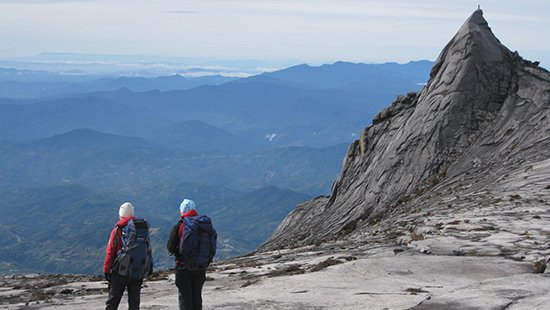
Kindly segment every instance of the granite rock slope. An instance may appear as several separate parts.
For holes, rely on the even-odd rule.
[[[550,158],[550,73],[535,63],[525,60],[501,44],[492,32],[480,9],[476,10],[442,51],[431,72],[429,82],[420,92],[398,97],[394,103],[375,117],[372,125],[363,131],[360,138],[350,145],[340,174],[335,182],[330,196],[317,198],[299,205],[282,223],[260,250],[265,250],[314,244],[331,240],[372,238],[394,242],[409,242],[427,235],[416,230],[431,226],[425,223],[432,221],[431,235],[444,235],[444,220],[468,218],[469,223],[487,215],[490,209],[500,220],[495,229],[503,229],[518,221],[518,216],[506,216],[506,212],[514,213],[515,206],[519,204],[526,208],[539,208],[540,215],[521,213],[519,220],[536,216],[548,224],[550,174],[548,173]],[[534,242],[544,244],[549,241],[547,233],[543,228]],[[455,231],[454,237],[467,239],[471,237]]]
[[[404,251],[397,254],[389,248],[364,245],[359,247],[352,243],[340,241],[323,245],[260,253],[215,263],[209,270],[203,293],[203,305],[205,309],[249,310],[266,309],[476,309],[549,309],[548,281],[550,274],[532,274],[530,264],[499,257],[484,257],[424,255],[409,251]],[[29,275],[23,276],[0,277],[0,309],[105,309],[108,284],[99,277],[89,277],[69,275]],[[177,291],[173,272],[165,271],[156,273],[144,282],[141,295],[141,309],[177,309]],[[120,309],[127,309],[127,297],[123,296]]]

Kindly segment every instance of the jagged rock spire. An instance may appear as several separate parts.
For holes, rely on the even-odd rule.
[[[431,72],[429,82],[418,95],[414,94],[400,97],[389,107],[375,117],[372,125],[363,131],[360,138],[351,145],[345,158],[342,170],[335,183],[330,197],[319,197],[300,206],[287,217],[263,248],[271,248],[304,244],[339,238],[353,233],[357,234],[387,217],[389,210],[396,213],[405,206],[409,200],[429,192],[430,188],[453,175],[465,174],[468,156],[480,150],[479,141],[492,141],[501,134],[494,132],[511,125],[506,123],[517,99],[519,89],[532,86],[521,86],[518,79],[527,75],[524,68],[530,64],[503,46],[492,32],[479,8],[466,21],[440,54]],[[539,101],[550,94],[538,91]],[[548,73],[538,70],[536,74],[542,74],[543,81]]]
[[[456,64],[458,60],[474,60],[479,63],[502,61],[504,57],[510,56],[511,52],[504,46],[500,42],[492,32],[486,20],[484,19],[482,10],[478,9],[470,16],[462,26],[457,33],[445,47],[437,59],[430,76],[433,79],[443,66],[443,64],[450,65]]]

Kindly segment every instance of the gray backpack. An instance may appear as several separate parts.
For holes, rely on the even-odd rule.
[[[112,269],[120,275],[132,279],[142,279],[148,276],[151,271],[152,263],[152,254],[149,235],[149,225],[145,219],[135,219],[129,221],[126,226],[122,230],[121,238],[122,246],[118,254]]]

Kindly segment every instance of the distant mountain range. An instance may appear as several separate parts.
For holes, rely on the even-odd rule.
[[[349,143],[358,137],[360,129],[398,93],[415,93],[428,78],[430,63],[367,65],[342,62],[318,67],[303,65],[247,78],[233,79],[214,77],[191,79],[174,76],[155,78],[114,78],[88,79],[81,76],[60,76],[46,72],[22,72],[4,69],[4,78],[0,78],[0,148],[0,232],[7,237],[0,242],[1,272],[36,271],[86,273],[98,273],[108,233],[117,219],[116,212],[122,201],[131,200],[142,215],[150,219],[153,227],[157,268],[168,268],[171,264],[164,247],[168,231],[178,218],[177,206],[183,197],[196,200],[200,211],[211,215],[220,234],[220,257],[239,255],[253,250],[267,238],[287,213],[304,199],[328,193],[339,171]]]
[[[381,87],[384,89],[395,87],[402,87],[406,84],[413,88],[417,84],[426,82],[426,74],[430,69],[433,63],[429,61],[412,61],[405,64],[392,63],[376,64],[369,64],[342,62],[337,62],[333,64],[327,64],[316,67],[303,64],[263,75],[286,81],[318,88],[335,89],[358,88],[366,92],[371,90],[375,87]]]
[[[393,99],[396,93],[405,93],[419,89],[428,76],[430,62],[416,62],[403,65],[392,64],[380,65],[371,65],[340,63],[318,67],[299,66],[276,72],[230,82],[216,86],[202,86],[188,90],[135,92],[126,87],[117,90],[83,93],[58,98],[25,100],[0,104],[0,140],[20,140],[42,138],[80,128],[91,128],[100,131],[132,136],[137,132],[159,132],[159,124],[177,124],[183,121],[197,120],[230,132],[248,143],[253,148],[269,148],[285,146],[327,146],[352,141],[358,130],[380,109]],[[153,137],[150,133],[148,138],[154,141],[164,140],[161,136]],[[155,80],[149,80],[151,89],[156,84]],[[142,84],[143,89],[149,88]]]
[[[102,77],[104,78],[74,75],[57,75],[52,73],[39,71],[22,71],[11,69],[4,69],[0,68],[0,98],[28,99],[48,97],[54,97],[65,96],[77,93],[85,93],[95,91],[108,91],[126,88],[133,91],[140,92],[155,90],[163,91],[178,90],[185,90],[205,85],[219,85],[236,79],[235,78],[213,75],[209,76],[188,78],[180,75],[164,76],[152,78],[138,77]]]

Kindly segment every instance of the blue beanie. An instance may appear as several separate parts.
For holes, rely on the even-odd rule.
[[[195,202],[189,199],[185,199],[181,202],[180,207],[180,211],[181,213],[185,213],[191,210],[195,210]]]

